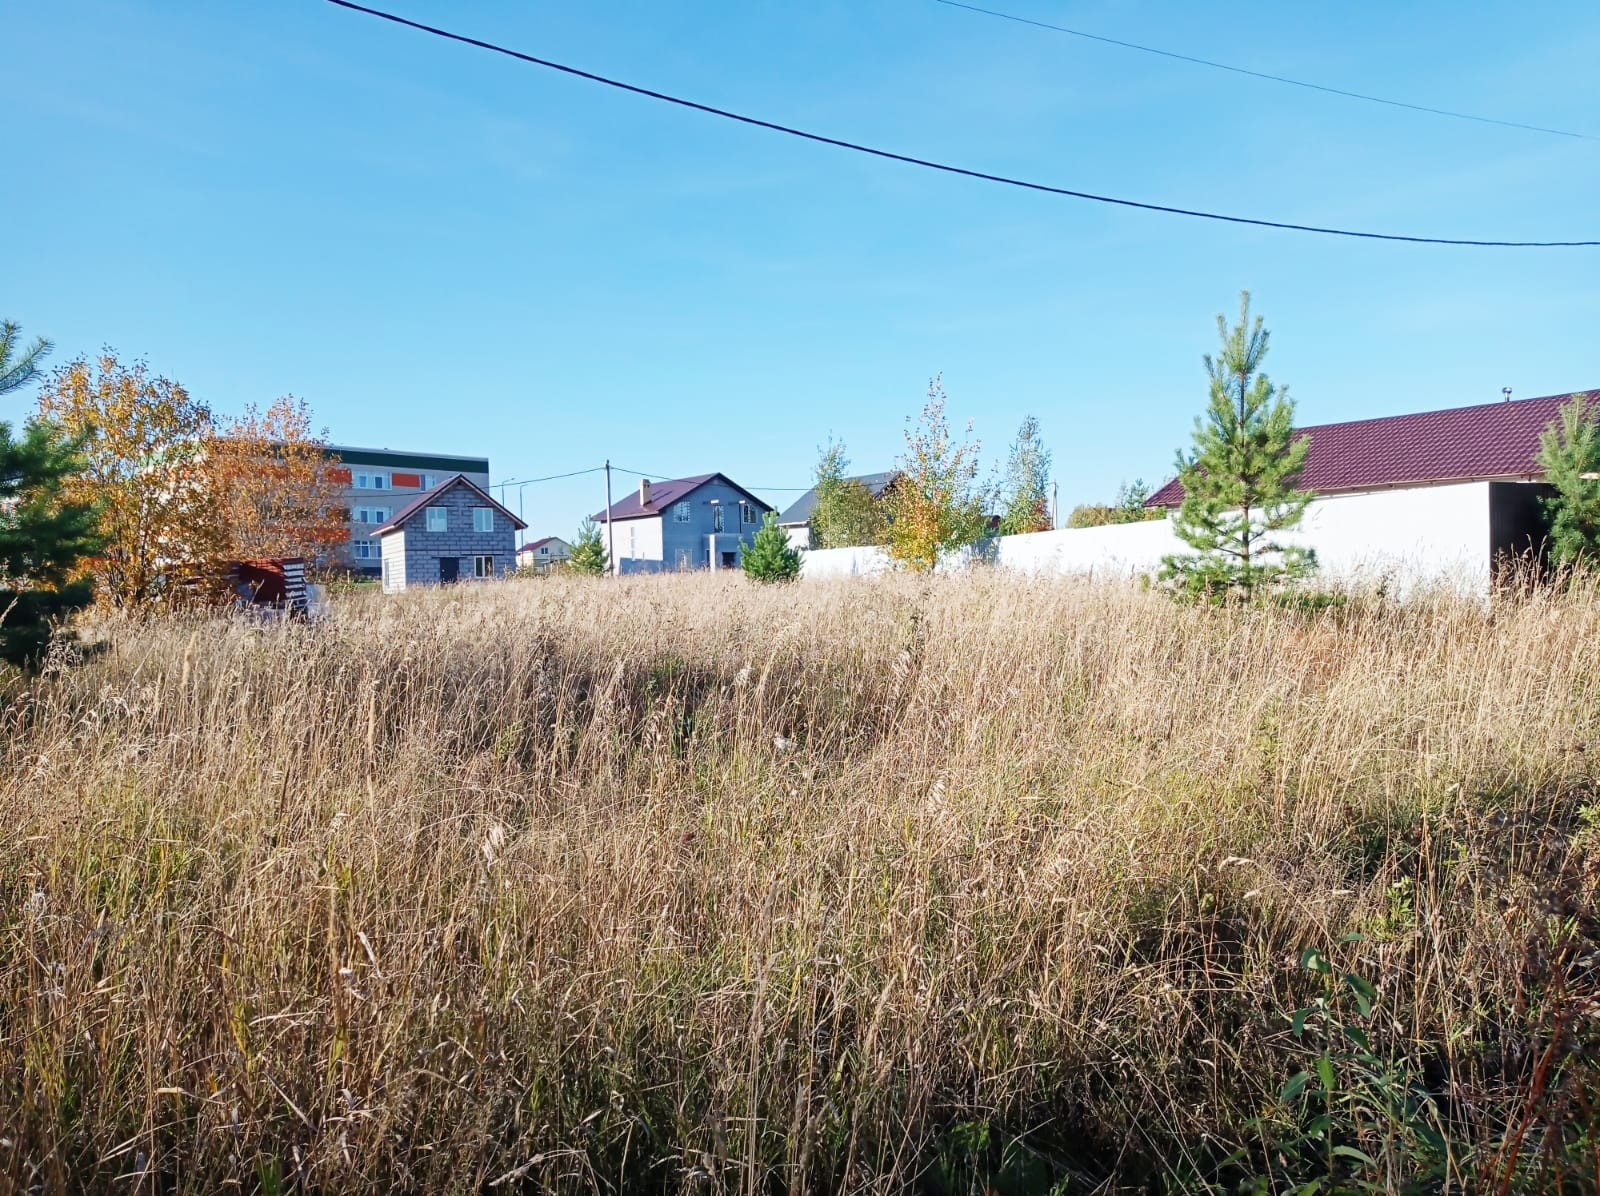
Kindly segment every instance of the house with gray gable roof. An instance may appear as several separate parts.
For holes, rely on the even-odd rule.
[[[415,498],[375,533],[381,542],[382,591],[394,594],[414,586],[493,578],[511,572],[516,566],[516,534],[526,528],[526,524],[465,475],[458,474]]]

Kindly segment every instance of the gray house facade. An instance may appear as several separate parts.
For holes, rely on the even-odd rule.
[[[611,505],[609,529],[605,509],[593,515],[613,550],[613,571],[621,573],[738,568],[770,505],[721,473],[653,482],[641,481],[638,491]]]
[[[526,525],[467,476],[459,474],[414,499],[376,532],[382,547],[381,568],[383,592],[396,593],[411,587],[493,578],[511,572],[516,566],[516,540]]]
[[[433,490],[444,481],[460,473],[484,489],[488,489],[490,464],[486,458],[346,446],[327,446],[326,453],[339,459],[331,477],[342,486],[350,520],[350,538],[334,555],[333,563],[370,577],[379,577],[382,545],[376,530],[390,523],[397,512],[425,492]]]

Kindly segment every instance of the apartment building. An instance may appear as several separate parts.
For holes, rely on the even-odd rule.
[[[486,492],[489,485],[489,463],[487,458],[332,445],[327,450],[341,459],[334,476],[343,484],[350,515],[350,538],[338,561],[355,572],[374,577],[381,576],[382,548],[376,531],[390,523],[397,513],[422,494],[461,474]]]

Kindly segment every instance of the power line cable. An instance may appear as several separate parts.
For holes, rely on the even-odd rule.
[[[799,487],[752,485],[747,488],[752,491],[763,490],[802,493],[814,488],[810,486]],[[659,471],[653,473],[628,469],[613,463],[612,468],[614,472],[620,472],[643,478],[666,478],[666,474]]]
[[[1597,247],[1600,240],[1563,241],[1482,240],[1417,236],[1357,231],[1228,215],[1097,194],[1039,183],[919,158],[798,129],[664,93],[517,51],[505,46],[438,28],[347,0],[327,0],[332,4],[449,40],[494,52],[525,62],[657,100],[802,139],[959,176],[1105,204],[1242,225],[1372,240],[1472,247],[1537,248]]]
[[[507,487],[515,485],[524,485],[565,479],[604,471],[604,466],[594,467],[550,476],[528,479],[512,479],[492,484],[497,487]]]
[[[1411,103],[1309,82],[1109,37],[954,0],[935,0],[943,5],[1093,41],[1260,79],[1299,87],[1347,98],[1451,118],[1582,140],[1600,140],[1589,134],[1488,117]]]

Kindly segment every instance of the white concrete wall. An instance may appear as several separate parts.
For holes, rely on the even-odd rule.
[[[1420,585],[1448,585],[1466,592],[1481,593],[1488,589],[1490,570],[1488,482],[1462,484],[1325,497],[1309,505],[1301,528],[1284,539],[1316,549],[1323,581],[1361,586],[1385,583],[1398,592]],[[958,554],[941,564],[941,570],[964,567],[974,559],[989,559],[1003,567],[1034,573],[1078,573],[1126,577],[1157,572],[1165,555],[1190,551],[1174,534],[1171,519],[1002,537],[968,554]],[[867,547],[806,551],[801,558],[805,578],[879,573],[890,567],[886,551],[880,548]]]

